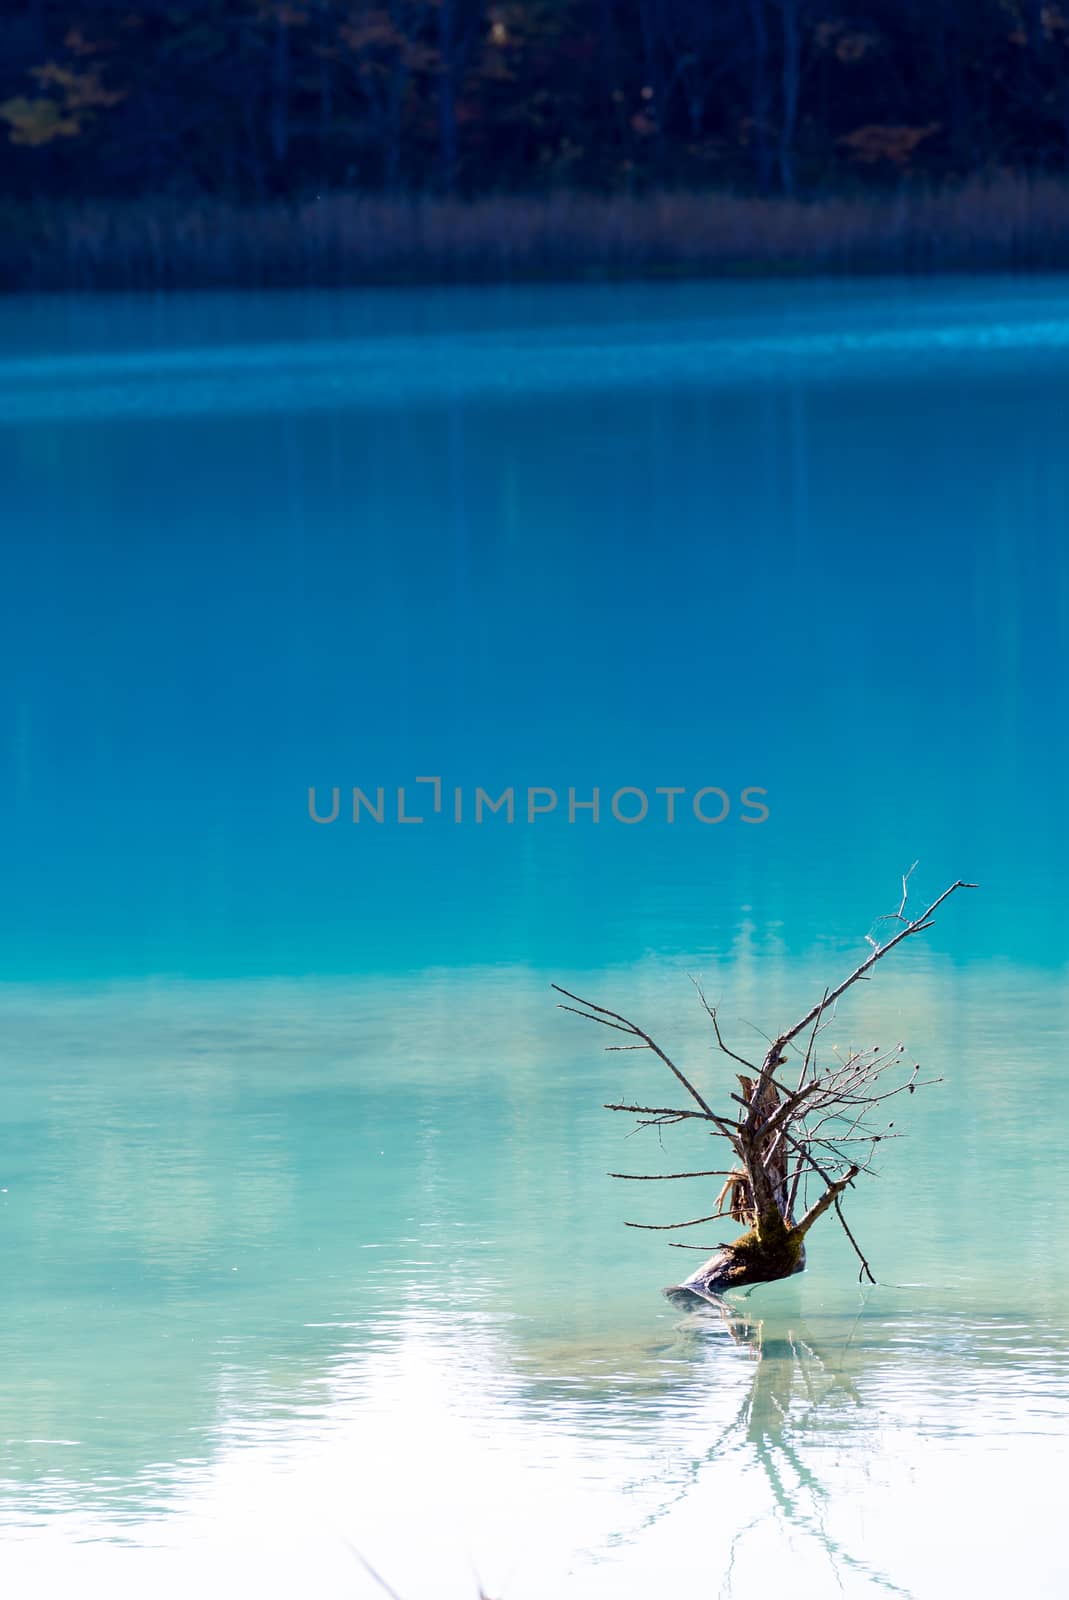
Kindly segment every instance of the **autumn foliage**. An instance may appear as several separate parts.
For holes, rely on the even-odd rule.
[[[666,187],[807,195],[998,173],[1047,177],[1069,171],[1069,6],[1037,0],[872,0],[860,13],[816,0],[168,0],[20,1],[0,17],[0,154],[7,198],[149,196],[308,201],[325,192],[491,194],[586,189],[619,194]]]

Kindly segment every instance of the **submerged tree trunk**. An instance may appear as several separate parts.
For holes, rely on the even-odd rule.
[[[804,1241],[806,1233],[857,1175],[858,1167],[851,1164],[843,1177],[835,1181],[798,1223],[793,1216],[794,1185],[789,1183],[787,1123],[791,1120],[791,1102],[782,1098],[771,1075],[756,1081],[740,1074],[741,1098],[749,1113],[739,1132],[740,1174],[724,1187],[730,1194],[728,1215],[749,1227],[734,1242],[721,1244],[715,1254],[679,1285],[665,1291],[670,1294],[682,1291],[712,1294],[785,1278],[804,1271],[806,1259]],[[787,1059],[775,1044],[769,1054],[772,1070],[784,1064]],[[766,1082],[759,1099],[760,1083]],[[748,1131],[752,1120],[756,1131]]]
[[[680,1284],[665,1290],[670,1295],[686,1292],[717,1294],[729,1289],[746,1287],[758,1283],[774,1281],[800,1273],[805,1268],[805,1252],[802,1236],[784,1220],[777,1208],[773,1207],[753,1227],[730,1244],[722,1244],[714,1255]]]
[[[720,1245],[717,1252],[683,1282],[665,1291],[670,1294],[686,1291],[702,1294],[712,1294],[785,1278],[804,1271],[806,1261],[804,1239],[810,1228],[830,1206],[837,1203],[839,1194],[851,1183],[860,1169],[853,1165],[843,1178],[835,1182],[797,1224],[774,1203],[760,1214],[750,1228],[733,1242]]]

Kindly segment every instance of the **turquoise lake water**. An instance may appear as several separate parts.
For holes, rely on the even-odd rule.
[[[1061,1515],[1069,1402],[1066,635],[1069,631],[1069,282],[1038,279],[33,300],[0,304],[0,465],[4,569],[0,688],[0,1073],[0,1583],[9,1594],[373,1596],[358,1550],[406,1600],[470,1598],[478,1577],[500,1600],[648,1600],[654,1593],[937,1596],[1069,1593]],[[828,1044],[897,1043],[944,1080],[912,1098],[847,1212],[880,1281],[866,1290],[834,1219],[813,1231],[805,1276],[687,1315],[658,1294],[702,1259],[622,1225],[710,1211],[707,1185],[614,1184],[606,1174],[721,1166],[693,1129],[633,1132],[604,1102],[672,1103],[668,1074],[645,1055],[604,1055],[605,1037],[554,1007],[553,980],[636,1017],[724,1101],[735,1086],[687,978],[697,973],[746,1056],[854,965],[912,861],[914,905],[961,876],[979,881],[841,1002]]]

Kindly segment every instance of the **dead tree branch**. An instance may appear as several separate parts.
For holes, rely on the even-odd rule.
[[[795,1022],[770,1039],[760,1066],[735,1052],[724,1041],[716,1011],[694,978],[698,998],[711,1021],[717,1050],[748,1072],[737,1075],[742,1094],[729,1089],[728,1098],[742,1110],[734,1119],[714,1110],[704,1091],[643,1028],[624,1015],[553,984],[563,1009],[631,1037],[637,1043],[606,1046],[610,1050],[648,1049],[661,1060],[688,1095],[692,1106],[662,1107],[619,1101],[605,1107],[639,1117],[638,1127],[665,1127],[685,1121],[705,1121],[713,1135],[726,1138],[737,1163],[730,1168],[641,1174],[611,1173],[623,1181],[672,1181],[716,1177],[726,1179],[711,1214],[675,1223],[626,1222],[627,1227],[662,1232],[695,1226],[729,1215],[748,1230],[731,1245],[723,1245],[682,1287],[700,1295],[794,1274],[804,1268],[806,1234],[833,1207],[861,1264],[860,1277],[875,1282],[870,1266],[843,1214],[840,1197],[862,1172],[872,1173],[871,1155],[882,1141],[898,1137],[893,1122],[882,1128],[870,1121],[873,1110],[892,1098],[942,1080],[918,1078],[920,1063],[906,1063],[903,1044],[830,1054],[821,1064],[819,1044],[838,1001],[901,942],[932,927],[936,911],[956,890],[977,886],[957,879],[913,919],[906,912],[913,865],[904,875],[898,909],[877,918],[871,928],[893,921],[898,929],[882,942],[869,931],[870,954]],[[806,1172],[818,1179],[821,1190],[798,1221],[792,1213]],[[777,1072],[788,1061],[788,1049],[803,1057],[792,1087]],[[808,1032],[804,1052],[794,1041]],[[868,1154],[852,1152],[856,1146],[868,1147]]]

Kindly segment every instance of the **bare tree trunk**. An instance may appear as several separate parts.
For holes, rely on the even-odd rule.
[[[386,145],[383,177],[386,193],[396,193],[400,186],[401,172],[402,140],[405,100],[410,75],[407,60],[402,55],[394,65],[389,84],[386,117]],[[455,163],[456,151],[454,146],[453,158]]]
[[[779,0],[782,25],[782,44],[783,48],[781,81],[782,101],[778,145],[778,163],[781,186],[785,194],[793,195],[795,189],[794,148],[801,84],[801,23],[800,12],[801,0]]]
[[[762,193],[769,188],[772,167],[768,133],[770,102],[768,60],[769,48],[766,0],[749,0],[749,10],[753,39],[753,55],[751,85],[751,124],[756,158],[757,180]]]
[[[438,48],[439,54],[438,93],[439,147],[441,185],[446,194],[452,194],[456,185],[458,158],[458,144],[456,103],[457,93],[457,37],[455,0],[439,0],[438,13]]]
[[[319,13],[319,43],[318,92],[319,114],[318,146],[321,188],[327,187],[330,166],[330,144],[332,129],[334,105],[333,98],[333,42],[328,25],[329,13],[327,5],[321,5]]]
[[[645,109],[653,124],[654,172],[659,179],[663,177],[665,149],[665,128],[666,104],[664,62],[664,21],[662,0],[640,0],[638,9],[643,50],[645,84],[643,92],[649,91],[645,101]]]
[[[280,8],[276,13],[272,85],[271,135],[273,155],[277,166],[285,162],[289,145],[290,69],[290,49],[289,26]]]
[[[665,1291],[670,1295],[682,1290],[703,1294],[713,1294],[792,1276],[803,1271],[806,1263],[804,1240],[808,1231],[853,1180],[860,1168],[854,1167],[831,1186],[797,1224],[774,1203],[767,1206],[747,1232],[731,1243],[721,1245],[715,1254],[679,1285]]]
[[[242,122],[245,134],[246,164],[252,178],[257,198],[262,199],[266,192],[265,169],[260,147],[258,108],[257,104],[259,84],[255,50],[250,50],[248,24],[242,24],[239,37],[239,50],[242,114]]]

